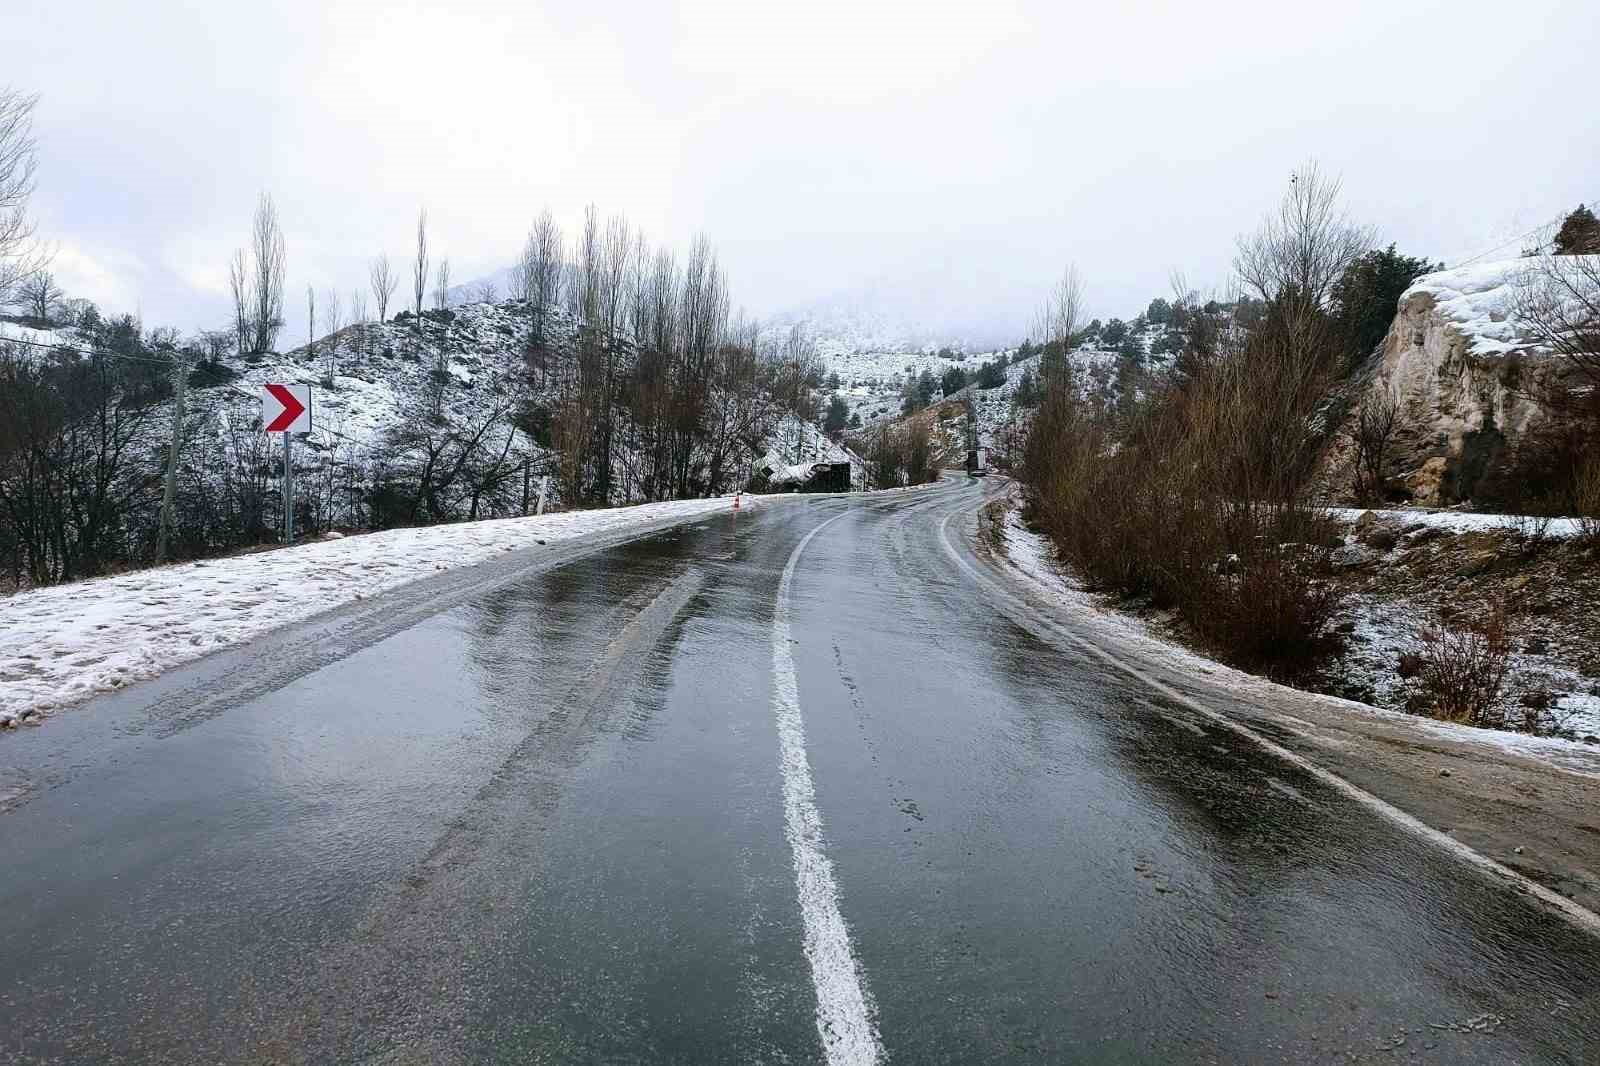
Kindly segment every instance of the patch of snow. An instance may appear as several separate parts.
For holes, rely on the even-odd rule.
[[[72,334],[54,329],[37,329],[24,326],[14,322],[0,321],[0,341],[10,340],[27,342],[30,344],[56,346],[75,346],[80,343]]]
[[[1470,532],[1491,531],[1537,533],[1550,538],[1559,539],[1579,536],[1583,531],[1583,521],[1573,518],[1542,519],[1530,516],[1454,511],[1440,511],[1397,509],[1374,509],[1373,513],[1380,519],[1390,519],[1408,526],[1421,526],[1457,534]],[[1358,508],[1331,508],[1330,513],[1337,520],[1354,523],[1367,509]]]
[[[1554,715],[1579,736],[1590,735],[1600,735],[1600,693],[1584,692],[1570,694],[1557,701]]]

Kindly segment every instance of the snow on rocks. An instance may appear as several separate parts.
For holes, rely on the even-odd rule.
[[[1403,306],[1412,295],[1425,293],[1432,297],[1438,313],[1470,339],[1471,351],[1479,355],[1495,355],[1529,347],[1531,341],[1517,328],[1516,309],[1520,291],[1548,271],[1550,257],[1537,256],[1479,263],[1420,276],[1400,299]],[[1557,265],[1600,259],[1592,256],[1563,258]]]
[[[20,593],[0,602],[0,727],[22,723],[39,714],[142,680],[224,648],[240,645],[266,632],[448,569],[481,562],[504,552],[732,510],[731,496],[388,531],[298,545],[289,549],[193,562]],[[744,497],[744,511],[777,497]]]
[[[1387,510],[1368,510],[1357,508],[1333,508],[1329,511],[1335,519],[1354,524],[1370,514],[1377,519],[1388,519],[1401,523],[1406,530],[1425,529],[1456,533],[1488,531],[1535,534],[1553,539],[1564,539],[1580,536],[1584,531],[1582,520],[1572,518],[1545,519],[1531,516],[1446,510],[1399,509]]]

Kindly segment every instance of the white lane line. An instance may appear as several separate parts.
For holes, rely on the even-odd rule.
[[[1249,727],[1202,704],[1036,611],[1032,606],[968,564],[956,550],[948,531],[950,520],[968,508],[959,507],[946,514],[939,526],[939,539],[946,554],[977,583],[987,587],[997,599],[996,606],[1020,624],[1041,626],[1190,710],[1252,742],[1281,759],[1301,769],[1406,832],[1442,849],[1479,873],[1537,901],[1591,935],[1600,935],[1600,915],[1489,857],[1305,757],[1278,744]]]
[[[874,1020],[874,1010],[839,907],[838,890],[831,863],[824,851],[821,821],[805,746],[804,727],[799,704],[796,669],[791,649],[790,600],[792,580],[800,556],[812,539],[845,512],[819,524],[801,540],[787,561],[779,586],[773,626],[773,708],[779,733],[786,835],[792,850],[799,902],[804,926],[803,951],[809,963],[817,999],[817,1028],[830,1066],[854,1066],[879,1062],[884,1054]]]

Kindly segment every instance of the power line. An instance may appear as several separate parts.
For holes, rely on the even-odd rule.
[[[0,345],[11,344],[23,345],[50,351],[68,352],[92,358],[107,358],[171,367],[174,360],[160,358],[130,355],[108,350],[87,350],[64,344],[50,344],[18,338],[0,336]]]
[[[1539,233],[1554,224],[1558,224],[1567,217],[1568,212],[1562,212],[1551,219],[1525,232],[1470,258],[1451,265],[1452,269],[1466,266],[1484,259],[1496,252],[1511,245],[1519,243],[1529,237]],[[1600,205],[1600,198],[1581,205],[1593,209]]]

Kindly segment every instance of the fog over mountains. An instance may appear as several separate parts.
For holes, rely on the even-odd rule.
[[[745,313],[757,319],[769,331],[787,331],[792,325],[802,325],[823,355],[871,352],[911,352],[944,347],[970,351],[988,351],[1014,344],[1027,335],[1028,317],[1022,308],[1003,305],[973,292],[968,299],[949,300],[950,280],[879,277],[859,287],[842,289],[818,299],[769,311],[745,306]],[[463,302],[479,299],[486,286],[491,286],[502,300],[515,290],[515,267],[507,267],[452,287],[452,299]],[[735,306],[739,307],[736,283]]]

